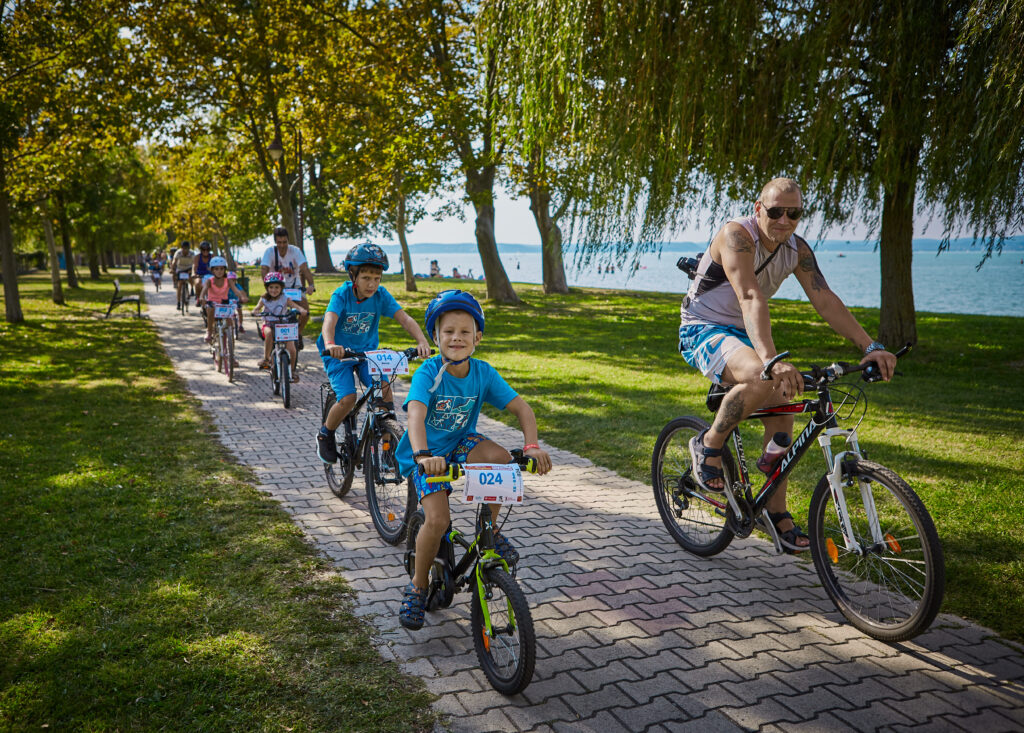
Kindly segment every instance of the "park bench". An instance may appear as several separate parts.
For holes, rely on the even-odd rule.
[[[137,309],[137,313],[136,317],[141,317],[141,308],[140,295],[136,294],[130,295],[122,295],[120,290],[119,281],[115,279],[114,284],[115,290],[104,318],[108,318],[113,308],[121,304],[135,302]]]

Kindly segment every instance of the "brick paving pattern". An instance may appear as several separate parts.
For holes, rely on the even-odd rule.
[[[811,563],[776,555],[768,542],[755,538],[734,541],[721,555],[703,560],[680,549],[665,532],[648,485],[626,479],[577,455],[548,447],[556,467],[547,477],[527,476],[527,502],[511,512],[505,530],[522,554],[518,576],[530,602],[539,643],[535,677],[523,694],[508,699],[492,690],[478,665],[469,633],[469,596],[459,594],[451,608],[428,615],[424,629],[410,633],[398,625],[403,549],[385,545],[371,525],[360,475],[344,501],[331,495],[315,452],[314,433],[319,424],[322,368],[312,348],[301,353],[300,383],[294,386],[290,411],[272,394],[268,375],[254,368],[263,351],[252,322],[238,345],[239,370],[232,385],[213,370],[197,316],[178,316],[169,289],[156,294],[147,282],[148,311],[177,370],[215,422],[221,442],[258,474],[261,489],[275,497],[357,592],[357,611],[375,625],[380,652],[426,682],[451,731],[810,731],[921,730],[1024,731],[1024,656],[1022,649],[952,615],[941,614],[931,630],[911,642],[890,645],[870,639],[845,623],[818,585]],[[480,430],[500,443],[515,447],[523,440],[518,431],[482,417]],[[455,522],[471,523],[472,512],[453,503]]]

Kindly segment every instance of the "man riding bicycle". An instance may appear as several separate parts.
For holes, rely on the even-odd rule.
[[[182,299],[181,292],[183,288],[188,289],[194,257],[190,247],[190,242],[186,240],[182,242],[181,247],[175,254],[173,258],[169,269],[171,275],[174,280],[178,297],[178,310],[181,310],[181,305]],[[187,277],[181,279],[181,273],[185,273]],[[189,293],[187,291],[183,294],[187,297]]]
[[[887,382],[894,372],[896,357],[868,335],[828,285],[807,242],[794,232],[803,213],[801,188],[790,178],[775,178],[764,187],[751,216],[730,220],[721,228],[699,260],[694,280],[682,303],[679,348],[684,359],[714,382],[732,386],[720,405],[711,428],[690,440],[695,480],[708,491],[723,491],[722,449],[729,434],[744,419],[760,407],[779,404],[792,399],[803,392],[803,379],[798,369],[788,362],[777,362],[767,382],[761,376],[764,364],[779,354],[772,338],[768,301],[788,276],[794,273],[815,310],[840,335],[852,341],[863,353],[862,361],[875,361]],[[786,509],[786,483],[782,483],[765,507],[788,553],[800,552],[810,544],[807,537]],[[793,416],[765,418],[764,446],[779,431],[792,435]]]

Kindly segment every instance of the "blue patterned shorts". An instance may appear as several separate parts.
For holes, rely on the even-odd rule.
[[[444,457],[448,463],[467,463],[469,453],[478,445],[488,439],[482,433],[467,433],[452,451]],[[410,473],[416,490],[417,496],[420,501],[427,495],[443,490],[450,494],[453,490],[450,482],[427,483],[428,476],[420,472],[418,467]]]

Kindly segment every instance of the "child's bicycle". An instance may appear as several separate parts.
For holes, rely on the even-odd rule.
[[[383,395],[384,386],[393,382],[399,374],[408,373],[408,360],[418,355],[417,347],[402,350],[382,349],[366,352],[346,351],[345,362],[369,362],[372,380],[335,433],[338,458],[337,464],[323,464],[329,489],[340,499],[351,489],[355,469],[361,467],[365,478],[367,501],[374,526],[382,538],[389,544],[396,545],[405,537],[408,513],[415,507],[415,494],[410,505],[395,455],[395,451],[404,431],[392,412],[384,406]],[[329,381],[321,384],[322,422],[337,400]],[[356,429],[360,409],[369,402],[361,429]],[[321,352],[321,356],[329,356],[329,352]]]
[[[464,502],[479,504],[476,516],[476,535],[468,537],[450,525],[442,540],[431,569],[425,609],[431,611],[449,607],[457,591],[465,589],[472,595],[470,619],[475,651],[488,680],[497,691],[509,696],[521,692],[532,679],[536,657],[536,640],[530,608],[524,593],[514,578],[516,566],[510,567],[494,548],[494,529],[489,503],[521,503],[523,499],[521,469],[536,472],[535,460],[517,449],[510,452],[514,462],[506,465],[478,464],[449,464],[448,473],[428,478],[427,482],[450,482],[465,474],[467,478],[463,493]],[[424,512],[419,508],[409,518],[407,548],[403,562],[411,578],[414,574],[417,535],[425,520]],[[411,480],[409,484],[410,502],[417,501]],[[456,562],[456,546],[461,547],[465,554]]]
[[[211,353],[215,369],[225,374],[228,378],[229,382],[233,382],[235,359],[235,326],[237,315],[235,303],[218,303],[210,302],[208,306],[214,308],[215,329],[214,338],[210,346]]]
[[[298,310],[290,309],[285,313],[279,316],[266,313],[261,314],[265,324],[271,326],[271,333],[274,340],[274,344],[270,358],[270,376],[274,395],[280,395],[285,409],[290,408],[291,400],[292,369],[290,353],[287,348],[287,343],[297,341],[299,337]],[[265,334],[263,338],[270,338],[271,334]]]
[[[757,410],[746,419],[810,412],[810,419],[775,465],[755,497],[738,428],[730,436],[735,456],[727,439],[721,459],[726,484],[722,492],[707,492],[695,482],[689,440],[710,426],[699,417],[676,417],[661,432],[653,449],[652,476],[657,508],[670,534],[683,549],[701,556],[713,556],[726,548],[734,536],[747,537],[756,527],[772,536],[777,552],[784,551],[778,532],[765,511],[766,502],[816,439],[824,454],[826,470],[812,494],[808,523],[811,556],[824,589],[839,611],[859,630],[881,641],[906,641],[929,627],[940,608],[945,585],[944,555],[933,521],[918,496],[895,472],[866,459],[858,443],[857,429],[868,407],[863,389],[851,384],[829,388],[841,376],[862,371],[865,383],[882,378],[875,364],[853,365],[840,362],[825,368],[814,366],[803,374],[806,389],[815,391],[818,397]],[[708,408],[716,412],[726,391],[714,384],[708,395]],[[761,378],[769,379],[773,365],[788,355],[786,351],[766,364]],[[847,448],[833,455],[832,440],[843,438]],[[858,418],[852,429],[841,429],[838,421]],[[904,356],[910,344],[895,355]]]

